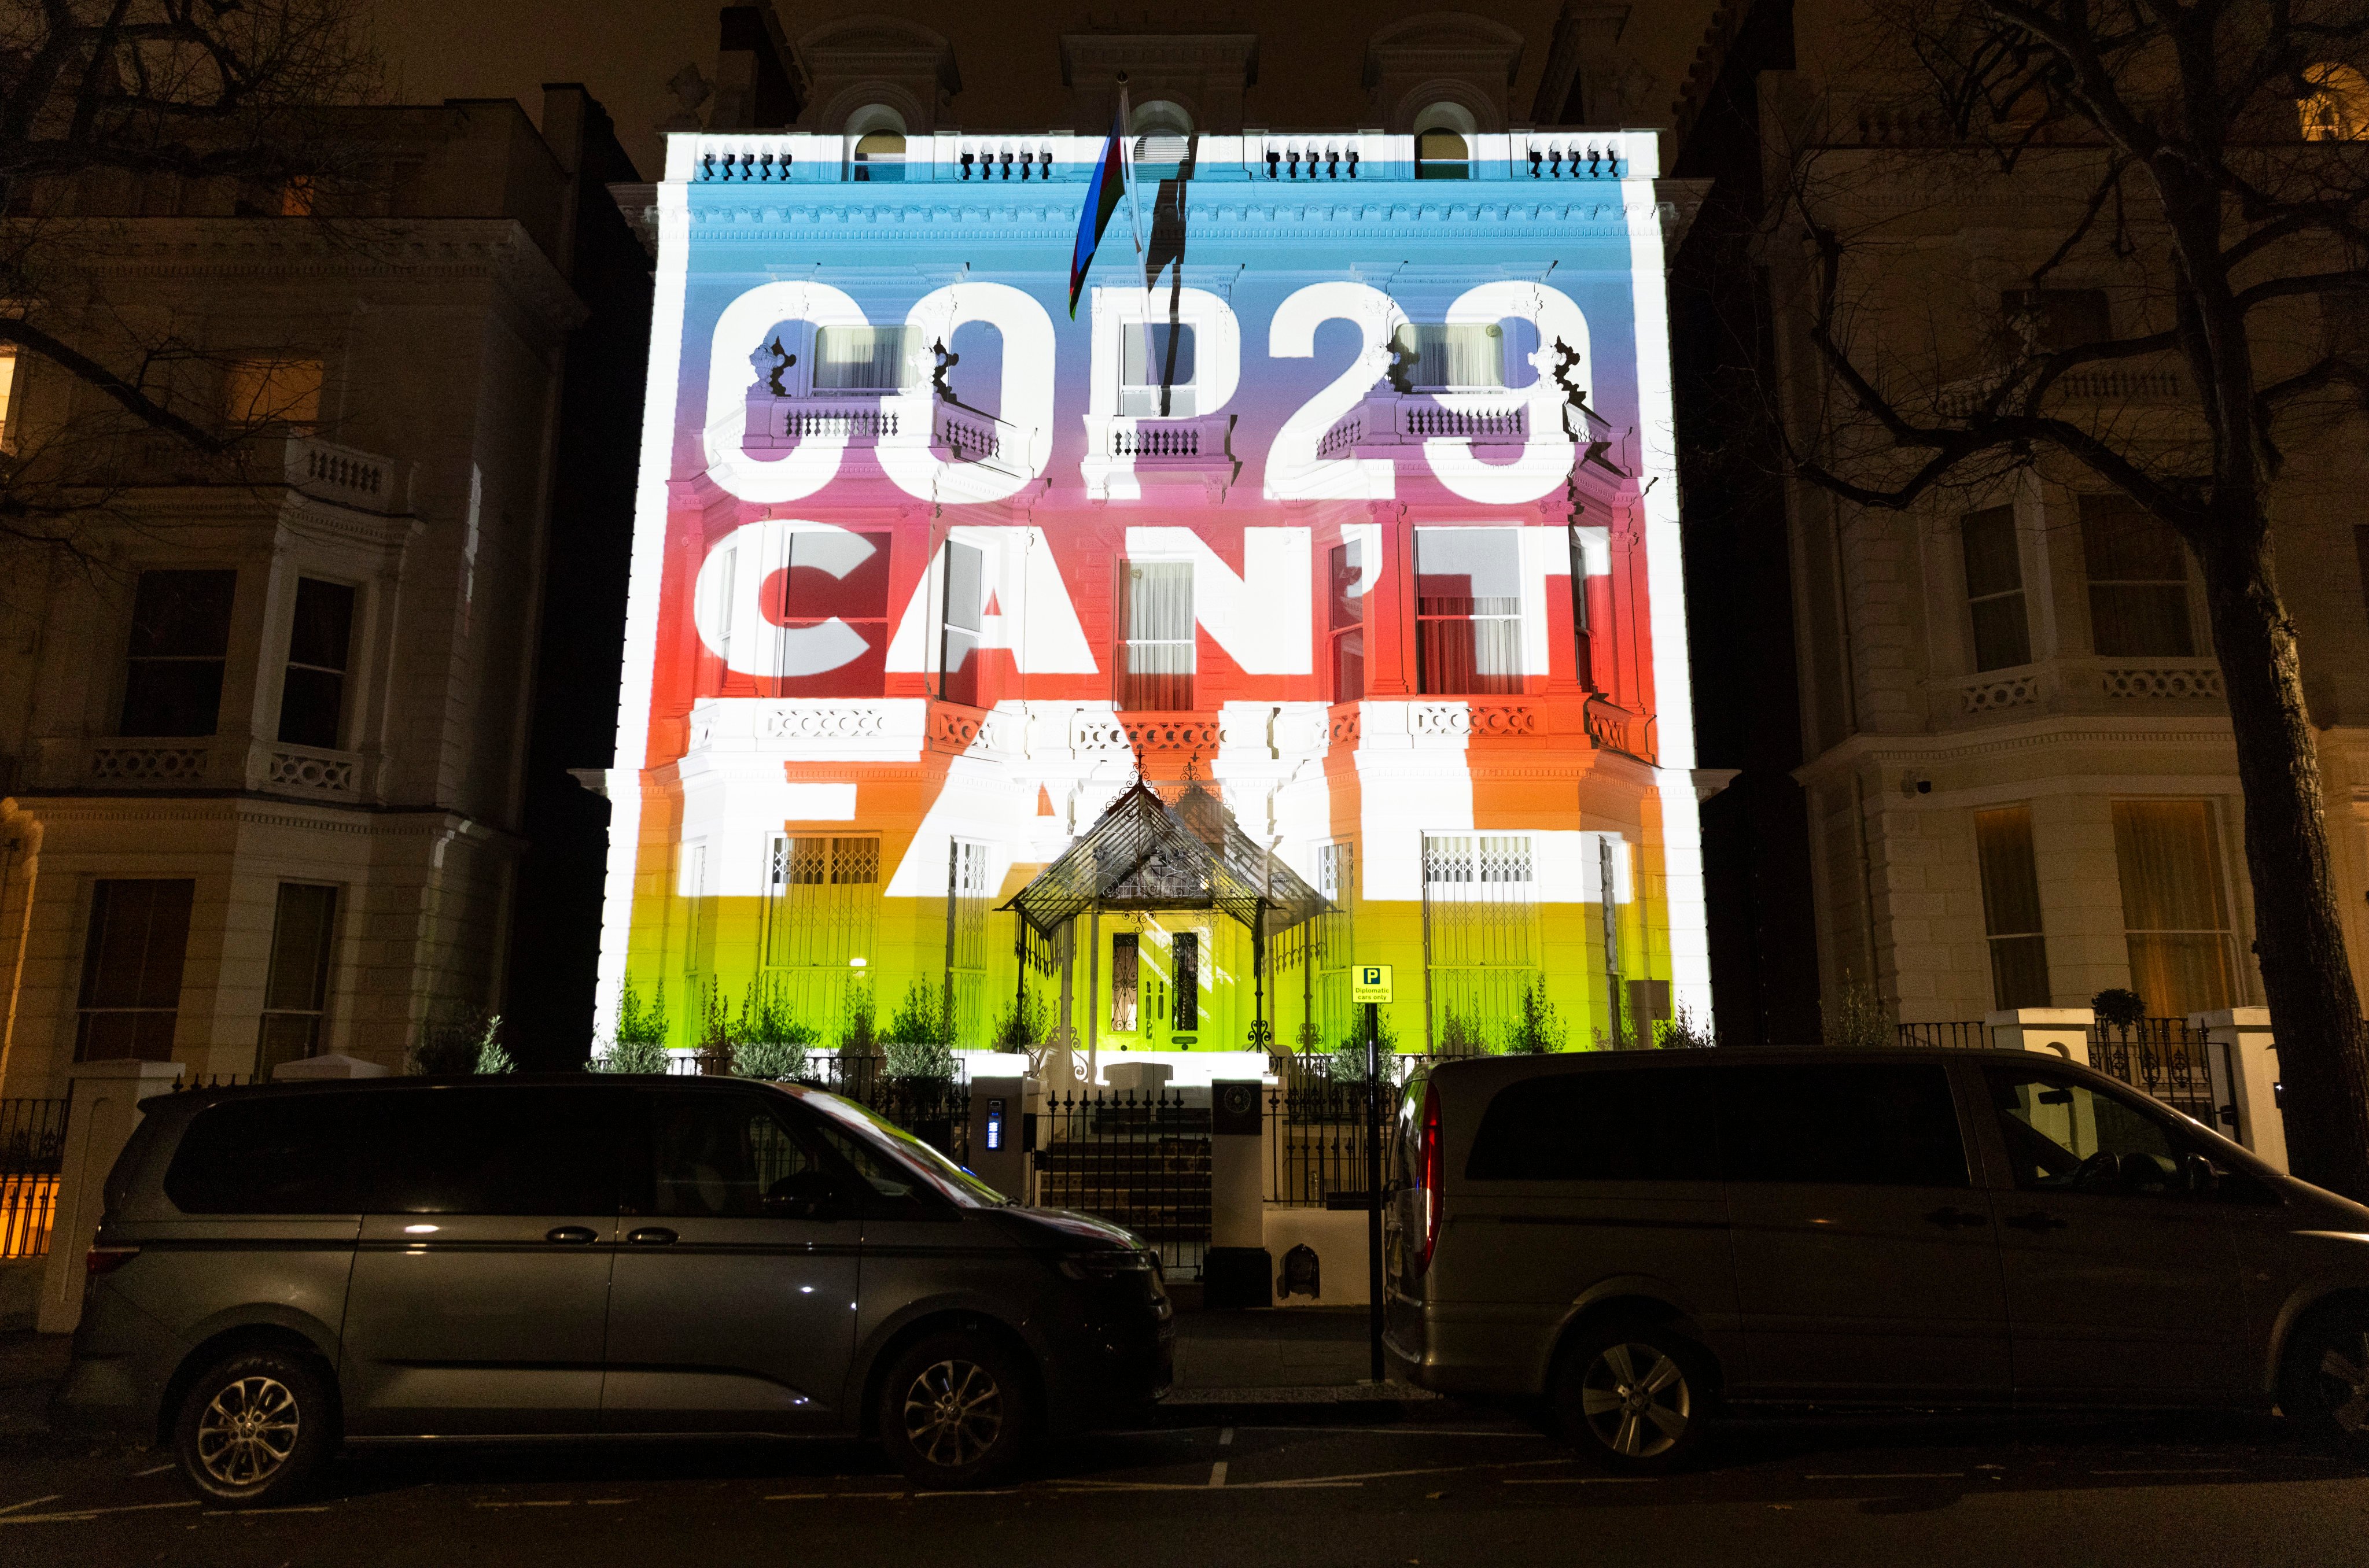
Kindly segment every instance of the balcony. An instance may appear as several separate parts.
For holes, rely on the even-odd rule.
[[[748,398],[747,447],[752,451],[788,452],[811,440],[855,449],[924,447],[942,462],[978,464],[995,473],[1024,480],[1030,475],[1029,452],[1034,432],[959,404],[896,392],[776,396],[760,388]]]
[[[2172,369],[2136,370],[2102,365],[2067,373],[2053,383],[2042,405],[2050,411],[2109,414],[2124,407],[2151,410],[2175,408],[2188,401],[2188,379]],[[1963,418],[1972,414],[1997,385],[1997,375],[1969,378],[1943,385],[1934,396],[1937,412],[1946,418]]]
[[[1086,415],[1086,450],[1081,471],[1088,492],[1096,498],[1137,498],[1146,485],[1199,485],[1211,503],[1220,499],[1240,473],[1241,463],[1230,449],[1235,416],[1217,415],[1187,418],[1160,418]]]
[[[2226,687],[2217,661],[2210,658],[2117,658],[2079,657],[2049,660],[1960,678],[1933,719],[1941,727],[2008,722],[2066,713],[2140,716],[2154,715],[2216,715],[2226,712]]]

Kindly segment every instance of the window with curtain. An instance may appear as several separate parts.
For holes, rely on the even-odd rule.
[[[2094,652],[2108,657],[2193,657],[2196,648],[2191,620],[2186,547],[2169,527],[2122,496],[2091,495],[2080,498],[2079,510]]]
[[[978,548],[950,541],[944,547],[944,586],[941,658],[942,700],[976,707],[982,705],[980,689],[982,658],[980,654],[985,601],[983,555]]]
[[[1519,532],[1509,528],[1427,528],[1416,530],[1417,650],[1421,690],[1425,694],[1470,695],[1520,692],[1523,684]]]
[[[329,749],[340,744],[343,688],[349,663],[357,590],[352,586],[303,577],[299,580],[283,682],[278,736],[281,742]]]
[[[119,734],[138,737],[200,737],[217,732],[236,579],[235,571],[162,570],[141,573],[135,593]]]
[[[74,1058],[78,1061],[125,1059],[171,1060],[193,904],[194,880],[109,880],[95,883],[78,1001]]]
[[[769,574],[760,592],[768,617],[795,634],[783,639],[778,681],[797,682],[789,694],[807,696],[878,696],[884,688],[888,627],[890,534],[831,529],[792,532],[784,567]]]
[[[1126,325],[1121,331],[1120,416],[1135,418],[1192,418],[1196,413],[1196,333],[1191,324],[1155,323]]]
[[[2029,806],[2018,805],[1974,812],[1977,857],[1993,981],[1994,1006],[2001,1010],[2051,1005],[2051,992]]]
[[[1119,601],[1121,642],[1116,704],[1128,711],[1189,711],[1194,707],[1196,651],[1192,564],[1185,562],[1122,562]]]
[[[1111,957],[1111,986],[1109,1028],[1115,1034],[1133,1034],[1137,1031],[1140,944],[1139,934],[1123,933],[1114,935]]]
[[[2020,666],[2031,662],[2031,648],[2014,508],[2008,505],[1970,513],[1962,519],[1961,531],[1967,597],[1972,623],[1974,669],[1979,671]]]
[[[283,429],[292,434],[309,433],[319,418],[325,372],[324,361],[318,359],[251,358],[234,360],[225,368],[223,384],[225,418],[238,427]]]
[[[1393,340],[1398,358],[1392,379],[1403,379],[1405,390],[1485,389],[1505,385],[1505,329],[1495,324],[1448,325],[1412,322],[1400,327]]]
[[[2112,823],[2133,990],[2140,994],[2150,1015],[2177,1017],[2238,1005],[2242,993],[2212,804],[2202,800],[2129,800],[2112,803]]]
[[[901,326],[824,326],[817,329],[814,384],[818,392],[889,392],[910,389],[913,380],[907,356],[907,329]]]
[[[259,1025],[256,1077],[266,1081],[278,1065],[318,1054],[322,1050],[333,955],[333,937],[338,890],[335,887],[283,882],[279,887],[264,1004]]]
[[[1329,551],[1327,577],[1327,627],[1333,702],[1357,701],[1364,696],[1365,602],[1362,588],[1365,542],[1352,540]]]

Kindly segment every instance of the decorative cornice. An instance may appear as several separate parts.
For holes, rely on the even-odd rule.
[[[2157,717],[2133,720],[2126,728],[2089,715],[2076,718],[1987,727],[1974,734],[1901,735],[1862,733],[1849,738],[1794,770],[1793,776],[1802,784],[1823,782],[1862,763],[1944,762],[2030,750],[2089,745],[2193,747],[2202,742],[2218,742],[2235,748],[2226,718],[2201,717],[2184,724]]]

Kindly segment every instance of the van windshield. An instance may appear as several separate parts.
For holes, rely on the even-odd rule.
[[[943,1196],[965,1207],[1009,1207],[1011,1200],[933,1147],[864,1105],[827,1093],[809,1091],[798,1096],[805,1104],[859,1132],[876,1143],[886,1143],[903,1165],[912,1168]]]

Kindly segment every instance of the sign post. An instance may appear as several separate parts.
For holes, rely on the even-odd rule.
[[[1383,1167],[1380,1127],[1381,1055],[1379,1024],[1379,1004],[1391,1000],[1392,970],[1390,965],[1358,966],[1354,974],[1353,999],[1364,1004],[1367,1064],[1366,1143],[1369,1315],[1369,1359],[1371,1382],[1380,1384],[1385,1378],[1382,1234]]]

